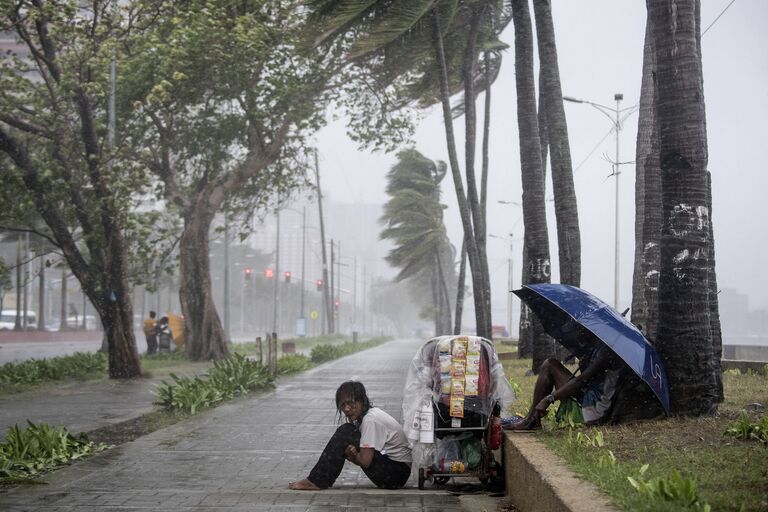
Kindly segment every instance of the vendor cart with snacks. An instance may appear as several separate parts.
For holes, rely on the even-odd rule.
[[[507,416],[515,395],[505,376],[492,341],[476,336],[440,336],[429,340],[419,350],[412,361],[406,381],[403,406],[404,427],[413,449],[414,464],[418,469],[418,485],[421,490],[427,481],[437,484],[445,484],[453,478],[477,478],[483,483],[501,479],[500,466],[492,452],[500,447],[502,416]]]

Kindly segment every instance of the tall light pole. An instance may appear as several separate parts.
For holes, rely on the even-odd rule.
[[[620,147],[620,132],[622,128],[622,121],[631,114],[638,109],[637,105],[620,109],[620,103],[623,99],[623,93],[617,93],[613,96],[616,103],[615,108],[588,101],[567,96],[563,96],[563,100],[570,102],[586,104],[590,105],[605,115],[610,121],[615,132],[615,160],[612,165],[613,169],[612,175],[615,177],[615,262],[614,285],[614,308],[619,311],[620,267],[620,244],[619,207],[620,189],[619,185],[620,167],[620,157],[619,153]],[[625,113],[622,119],[621,113]]]
[[[507,261],[508,265],[507,298],[507,322],[508,334],[511,338],[513,318],[513,306],[512,304],[513,294],[512,290],[514,289],[513,280],[513,233],[510,233],[508,237],[498,236],[499,235],[488,234],[488,237],[501,239],[509,241],[509,253]],[[498,201],[501,203],[506,204],[514,204],[514,203]]]

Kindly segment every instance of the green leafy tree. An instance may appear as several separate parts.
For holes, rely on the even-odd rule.
[[[14,207],[35,209],[46,224],[44,233],[60,251],[102,320],[109,348],[109,375],[114,378],[134,377],[141,373],[132,326],[133,315],[129,292],[126,235],[135,192],[143,182],[142,172],[128,162],[119,162],[120,146],[110,148],[106,119],[114,17],[107,15],[109,2],[95,1],[84,10],[74,1],[3,1],[0,7],[0,30],[13,31],[21,42],[22,53],[2,57],[0,73],[0,152],[5,158],[0,173],[3,184],[14,191]],[[9,212],[3,204],[3,215]]]
[[[132,142],[141,160],[157,177],[159,191],[183,222],[179,243],[180,273],[180,299],[185,320],[186,352],[193,359],[219,359],[228,353],[223,329],[212,299],[209,255],[209,236],[214,218],[223,208],[236,213],[263,210],[304,182],[307,137],[323,123],[324,110],[335,93],[340,67],[339,51],[322,52],[305,48],[302,32],[306,17],[297,2],[197,0],[184,3],[148,2],[142,13],[154,25],[125,49],[126,105],[142,115],[144,130]]]
[[[431,161],[413,148],[398,153],[398,163],[393,166],[388,174],[387,192],[391,198],[385,205],[381,221],[385,226],[380,235],[381,239],[391,239],[395,246],[387,257],[388,262],[400,270],[396,278],[397,281],[410,280],[421,284],[418,289],[430,289],[436,336],[452,333],[451,316],[451,303],[449,289],[454,287],[456,279],[453,270],[454,251],[448,239],[443,221],[444,205],[440,203],[440,184],[446,173],[445,163]]]
[[[476,1],[419,1],[409,2],[308,0],[318,27],[317,43],[338,38],[347,41],[349,58],[366,64],[379,83],[390,84],[398,78],[405,83],[399,91],[401,100],[381,107],[388,109],[416,102],[421,105],[441,104],[443,114],[450,167],[456,192],[473,283],[477,332],[480,336],[491,337],[490,288],[485,250],[485,218],[477,188],[474,170],[475,146],[475,126],[474,105],[477,93],[483,89],[484,74],[477,69],[478,56],[484,52],[495,52],[494,64],[499,65],[498,51],[505,47],[496,37],[511,19],[503,2],[486,0]],[[465,177],[461,173],[453,127],[454,111],[450,104],[451,95],[464,91],[464,101],[461,111],[465,116]]]

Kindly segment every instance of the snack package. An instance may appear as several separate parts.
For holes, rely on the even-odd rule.
[[[464,378],[456,378],[454,377],[451,381],[451,399],[458,398],[462,398],[465,393],[465,382]]]
[[[479,374],[480,368],[480,354],[468,354],[466,357],[466,374],[475,374],[475,375]]]
[[[443,354],[449,354],[451,351],[451,340],[449,339],[442,339],[438,344],[438,353]]]
[[[451,372],[454,377],[459,378],[463,378],[467,372],[466,363],[464,360],[458,360],[454,358],[451,365]]]
[[[441,354],[439,356],[440,373],[447,373],[451,372],[452,357],[450,353]]]
[[[452,377],[450,373],[441,373],[440,376],[441,393],[447,395],[451,394],[452,386]]]
[[[464,414],[464,397],[456,398],[452,397],[450,403],[450,416],[457,418],[463,418]]]
[[[479,380],[479,376],[475,375],[468,374],[466,377],[464,391],[465,396],[477,396],[478,392]]]
[[[481,342],[479,337],[471,336],[473,337],[468,337],[468,341],[467,352],[469,354],[480,354],[481,348]]]
[[[465,358],[467,351],[467,337],[458,337],[453,341],[452,354],[455,359],[461,359]]]

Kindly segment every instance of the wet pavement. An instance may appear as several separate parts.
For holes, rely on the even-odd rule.
[[[297,376],[280,379],[275,390],[236,400],[53,473],[40,480],[46,485],[19,486],[0,494],[0,510],[12,512],[23,511],[187,511],[217,510],[236,511],[461,511],[458,497],[439,490],[418,491],[414,475],[405,490],[378,490],[355,465],[347,464],[332,490],[312,492],[287,490],[288,481],[305,478],[338,423],[334,405],[334,391],[344,379],[362,380],[373,402],[400,420],[403,385],[407,368],[421,340],[397,340],[326,364]],[[110,383],[83,396],[73,392],[35,399],[31,395],[14,404],[12,399],[0,398],[0,427],[7,425],[23,411],[38,418],[62,418],[66,421],[47,421],[53,424],[65,424],[71,431],[90,430],[113,420],[120,410],[130,418],[151,409],[151,380],[132,383]]]

